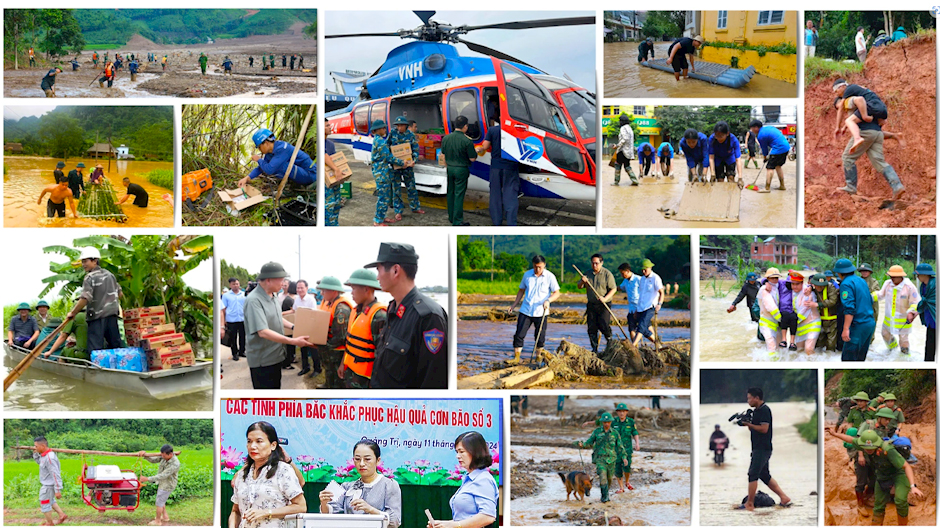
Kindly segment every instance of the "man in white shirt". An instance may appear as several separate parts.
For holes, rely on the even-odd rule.
[[[295,311],[299,308],[305,308],[313,310],[318,309],[319,305],[314,295],[308,293],[308,282],[302,279],[297,281],[295,287],[297,292],[291,312]],[[302,370],[297,373],[297,376],[302,376],[310,372],[308,357],[312,358],[313,368],[313,377],[321,372],[321,365],[319,355],[315,347],[301,347]]]
[[[643,336],[655,343],[656,338],[650,328],[653,317],[661,309],[664,298],[664,286],[661,277],[652,271],[653,263],[648,259],[644,259],[642,266],[642,276],[639,288],[639,297],[636,317],[637,323],[637,334],[634,341],[634,346],[638,346]]]
[[[517,322],[517,329],[513,338],[514,358],[508,363],[515,364],[521,362],[521,354],[525,336],[530,326],[534,325],[536,334],[536,349],[544,348],[546,330],[545,326],[550,304],[560,296],[560,288],[553,273],[545,269],[546,265],[545,257],[537,255],[532,258],[532,269],[525,272],[523,276],[514,302],[508,312],[512,314],[521,301]]]
[[[631,125],[631,120],[628,114],[620,114],[619,118],[620,128],[618,142],[614,148],[613,159],[615,171],[615,179],[612,185],[619,186],[621,172],[621,168],[625,166],[627,173],[631,180],[631,185],[638,185],[637,179],[630,165],[631,160],[635,158],[634,145],[634,134]]]
[[[855,41],[856,53],[858,57],[859,62],[864,63],[866,59],[867,55],[867,51],[866,40],[864,34],[864,28],[860,26],[857,29],[857,33],[855,37]]]

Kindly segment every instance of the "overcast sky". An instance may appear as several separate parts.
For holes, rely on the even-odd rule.
[[[281,263],[288,272],[292,280],[305,279],[312,285],[325,276],[331,275],[345,282],[353,271],[376,260],[380,242],[399,242],[413,245],[419,257],[416,284],[420,287],[448,285],[449,270],[448,255],[448,238],[443,232],[429,236],[408,236],[407,230],[393,229],[357,230],[354,235],[347,229],[319,229],[316,234],[303,235],[283,234],[266,227],[261,245],[244,242],[255,238],[226,233],[216,236],[217,256],[232,265],[244,267],[253,275],[259,273],[262,265],[271,261]],[[299,241],[302,270],[298,271],[298,237]],[[401,231],[400,235],[391,231]]]
[[[46,285],[41,281],[52,274],[49,270],[49,262],[66,262],[68,257],[58,254],[43,254],[42,248],[55,245],[62,245],[73,247],[72,242],[77,236],[71,236],[67,230],[59,230],[45,229],[42,236],[18,236],[14,244],[17,249],[17,255],[30,265],[16,265],[15,278],[4,283],[2,304],[6,305],[22,302],[31,302],[39,299],[39,294]],[[184,280],[189,286],[204,291],[211,291],[213,287],[213,265],[211,259],[203,262],[196,268],[185,275]],[[49,302],[53,301],[59,292],[57,287],[44,298]],[[128,233],[118,233],[123,236],[128,236]]]
[[[4,120],[19,120],[25,117],[38,117],[56,108],[58,105],[27,105],[23,106],[4,106]]]
[[[578,84],[596,93],[595,66],[596,33],[594,25],[516,30],[476,30],[465,35],[466,40],[499,50],[558,77],[568,74]],[[325,57],[327,72],[349,70],[373,73],[385,60],[389,52],[407,41],[398,37],[362,37],[364,38],[325,39]],[[403,28],[413,29],[421,24],[421,20],[411,11],[323,11],[325,35],[370,32],[393,32]],[[522,21],[577,16],[595,16],[593,11],[482,11],[439,11],[432,19],[456,25],[476,25],[499,22]],[[458,43],[457,48],[461,56],[481,56]],[[332,81],[327,79],[327,89],[333,90]]]

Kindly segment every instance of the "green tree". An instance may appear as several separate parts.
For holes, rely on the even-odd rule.
[[[642,32],[644,36],[651,37],[655,40],[659,40],[665,37],[671,39],[682,37],[685,26],[686,11],[648,11]]]
[[[497,267],[502,270],[511,277],[522,274],[529,269],[529,262],[523,255],[517,254],[510,254],[505,252],[501,252],[496,256],[495,261]]]
[[[18,69],[18,62],[21,49],[26,46],[25,40],[27,35],[31,35],[36,25],[35,16],[35,10],[27,9],[4,9],[4,44],[5,50],[11,50],[13,55],[14,69]]]
[[[39,129],[39,133],[47,147],[49,156],[67,158],[72,155],[80,155],[84,149],[83,131],[78,120],[70,116],[62,114],[48,115],[48,119],[44,119]]]
[[[464,245],[464,258],[467,269],[489,269],[491,262],[491,254],[490,247],[485,241],[474,241]]]
[[[39,45],[40,50],[46,52],[47,56],[54,58],[62,55],[69,49],[76,53],[81,52],[84,47],[85,43],[81,28],[72,11],[67,9],[39,9],[38,21],[44,32],[44,36]]]
[[[238,279],[242,288],[247,286],[248,282],[252,280],[253,276],[248,270],[239,266],[229,263],[224,259],[222,259],[220,265],[220,279],[222,288],[228,288],[228,282],[230,278],[234,278]]]

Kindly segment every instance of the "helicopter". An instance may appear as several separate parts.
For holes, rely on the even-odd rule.
[[[479,147],[492,123],[500,123],[502,156],[520,164],[520,194],[540,198],[596,200],[596,96],[571,80],[550,75],[532,65],[489,47],[468,41],[463,36],[472,31],[483,29],[513,30],[596,24],[594,15],[473,25],[455,25],[433,19],[436,11],[413,11],[423,23],[415,28],[389,32],[324,35],[326,39],[365,37],[395,37],[411,40],[389,51],[384,63],[370,76],[333,75],[338,82],[357,91],[359,95],[345,107],[326,114],[332,140],[352,146],[356,160],[370,162],[372,142],[371,123],[379,118],[390,124],[399,115],[417,123],[421,154],[414,168],[417,190],[433,194],[447,194],[446,170],[438,154],[440,139],[451,131],[457,116],[466,116],[469,122],[468,137]],[[488,192],[491,152],[486,152],[472,164],[467,189]],[[459,43],[486,57],[461,56],[455,46]]]

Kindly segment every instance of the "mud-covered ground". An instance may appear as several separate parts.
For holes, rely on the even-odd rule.
[[[866,155],[858,161],[858,195],[851,196],[836,189],[845,185],[841,156],[850,139],[849,135],[834,136],[836,110],[833,106],[832,84],[836,76],[820,79],[805,88],[805,167],[804,215],[806,227],[908,227],[923,228],[936,226],[936,35],[932,32],[925,36],[909,38],[890,46],[871,49],[862,74],[849,75],[846,79],[849,83],[859,84],[876,92],[887,105],[889,118],[884,130],[903,133],[906,144],[903,148],[895,140],[884,141],[885,160],[893,166],[906,188],[906,193],[896,202],[890,201],[892,190],[882,175],[874,171]]]
[[[94,50],[85,50],[79,57],[80,69],[73,72],[70,64],[59,64],[63,69],[56,82],[56,98],[97,97],[105,98],[166,96],[177,97],[215,97],[238,96],[245,97],[314,95],[316,91],[316,64],[317,48],[316,39],[305,38],[302,32],[305,23],[297,22],[283,34],[219,40],[212,44],[162,46],[137,35],[121,49],[107,51],[111,58],[116,53],[142,55],[141,69],[136,82],[132,82],[126,68],[118,71],[112,88],[100,87],[94,80],[99,74],[91,59]],[[8,97],[45,97],[39,86],[42,76],[54,65],[41,60],[39,67],[14,70],[9,62],[4,66],[4,94]],[[275,55],[275,69],[262,71],[261,55]],[[233,76],[224,76],[221,65],[227,55],[233,62]],[[201,75],[198,60],[203,51],[209,59],[206,77]],[[304,57],[303,70],[296,61],[294,70],[290,70],[290,57],[293,53]],[[165,72],[159,61],[165,53],[169,59]],[[156,53],[159,62],[147,62],[147,53]],[[281,56],[287,54],[287,67],[282,66]],[[254,66],[249,66],[249,57],[254,57]],[[102,59],[105,51],[97,50]]]
[[[913,445],[912,454],[919,460],[912,467],[916,484],[925,496],[921,499],[910,498],[908,524],[916,526],[936,526],[936,394],[934,393],[915,408],[903,410],[908,421],[902,428],[903,435],[909,437]],[[865,517],[859,515],[854,490],[856,478],[842,441],[826,433],[824,447],[825,475],[825,525],[830,526],[854,526],[871,524],[871,516]],[[892,501],[888,503],[884,525],[898,525],[897,513]],[[838,415],[829,404],[833,403],[827,397],[826,428],[836,424]]]
[[[557,396],[528,396],[528,416],[511,414],[511,521],[513,525],[540,526],[559,526],[564,525],[593,526],[606,525],[605,517],[619,516],[626,525],[689,525],[691,516],[690,429],[690,400],[686,397],[661,399],[661,410],[649,410],[650,398],[632,396],[613,398],[594,396],[573,396],[566,399],[561,415],[556,414]],[[619,494],[612,485],[609,503],[601,504],[595,466],[591,462],[591,450],[573,447],[578,440],[585,440],[590,436],[596,411],[601,408],[612,410],[618,402],[626,402],[637,425],[640,450],[634,452],[631,483],[636,489]],[[583,471],[594,477],[593,489],[585,501],[565,500],[565,486],[558,472]]]

